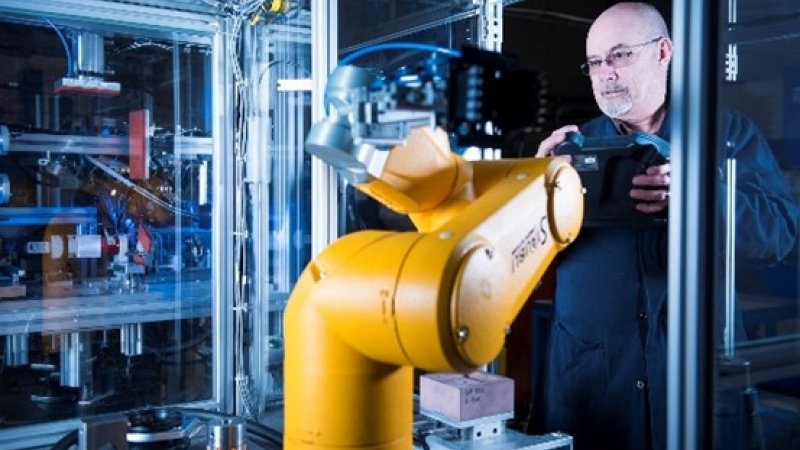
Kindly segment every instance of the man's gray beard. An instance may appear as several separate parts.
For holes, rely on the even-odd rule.
[[[625,96],[625,97],[616,101],[601,101],[598,106],[604,114],[612,118],[619,119],[630,111],[633,105],[632,100],[629,96]]]

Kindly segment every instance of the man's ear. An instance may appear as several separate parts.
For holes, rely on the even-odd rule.
[[[659,43],[658,53],[659,63],[665,65],[663,66],[668,66],[671,60],[673,52],[673,45],[671,39],[667,38],[663,38]]]

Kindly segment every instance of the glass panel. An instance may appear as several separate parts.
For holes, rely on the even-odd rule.
[[[418,42],[435,43],[446,46],[450,43],[460,44],[465,42],[451,39],[433,40],[433,36],[413,36],[421,31],[475,16],[477,9],[472,0],[457,0],[443,1],[429,0],[399,1],[395,0],[385,1],[339,0],[339,47],[343,53],[348,53],[360,47],[376,43],[403,39]]]
[[[426,1],[409,1],[369,2],[347,0],[339,3],[339,43],[340,59],[355,51],[374,45],[390,42],[409,42],[436,45],[445,48],[461,49],[463,45],[477,45],[479,10],[472,1],[452,1],[448,2]],[[343,182],[339,216],[343,234],[363,229],[413,230],[413,226],[407,216],[397,214]],[[417,50],[388,50],[364,55],[353,62],[357,66],[375,69],[381,77],[392,77],[402,72],[415,70],[424,64],[434,61],[429,53]],[[435,64],[441,65],[446,64],[446,58],[440,56]]]
[[[139,407],[211,399],[211,319],[212,293],[211,266],[212,156],[210,48],[206,46],[144,35],[100,33],[87,22],[67,22],[55,17],[0,16],[0,93],[0,123],[4,130],[0,154],[0,333],[2,340],[0,370],[0,429]]]
[[[723,32],[720,38],[720,78],[718,87],[719,161],[719,200],[724,212],[719,238],[721,260],[718,281],[723,295],[718,300],[719,369],[716,434],[719,449],[777,449],[800,448],[800,295],[798,291],[800,260],[797,235],[800,192],[800,80],[800,7],[795,0],[741,0],[720,11]]]
[[[311,124],[311,23],[310,2],[298,2],[285,12],[267,15],[258,26],[243,25],[243,73],[247,86],[237,114],[247,118],[247,131],[237,147],[245,149],[241,161],[247,164],[240,169],[245,175],[237,186],[244,194],[241,220],[247,232],[247,254],[241,263],[251,283],[242,281],[237,305],[254,312],[252,324],[248,318],[237,318],[246,333],[252,332],[252,339],[243,334],[236,336],[237,354],[247,355],[241,360],[246,370],[237,366],[236,379],[251,381],[240,384],[237,400],[240,414],[250,416],[277,429],[282,429],[283,383],[283,313],[290,292],[311,256],[311,156],[304,151],[305,137]]]

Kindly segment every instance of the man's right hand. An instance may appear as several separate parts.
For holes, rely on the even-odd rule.
[[[577,125],[566,125],[552,132],[550,136],[542,141],[539,146],[535,157],[548,157],[553,156],[553,152],[556,147],[566,139],[566,132],[579,132],[579,129]]]

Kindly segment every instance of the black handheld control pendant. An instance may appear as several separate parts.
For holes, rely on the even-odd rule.
[[[665,226],[667,212],[652,214],[642,213],[635,209],[635,203],[629,194],[634,176],[645,173],[647,167],[663,164],[669,161],[669,143],[655,135],[640,132],[612,137],[588,138],[574,132],[569,132],[565,141],[558,145],[554,151],[557,156],[570,155],[586,190],[585,198],[584,227],[625,226],[640,228]]]

